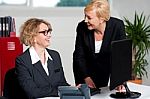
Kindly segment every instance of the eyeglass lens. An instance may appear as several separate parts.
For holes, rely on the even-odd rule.
[[[47,29],[49,30],[41,31],[38,33],[43,33],[45,36],[48,35],[49,32],[51,34],[52,29]]]

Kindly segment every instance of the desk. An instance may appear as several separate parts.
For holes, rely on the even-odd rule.
[[[130,83],[127,83],[129,88],[131,91],[140,92],[141,94],[141,96],[137,99],[150,99],[150,93],[149,95],[150,87],[150,86],[140,85],[132,83],[128,82]],[[115,92],[115,90],[110,91],[108,87],[104,87],[103,89],[102,87],[101,94],[97,94],[93,96],[91,96],[91,99],[111,99],[113,98],[109,97],[110,94]],[[44,98],[38,98],[41,99],[60,99],[60,97],[46,97]]]

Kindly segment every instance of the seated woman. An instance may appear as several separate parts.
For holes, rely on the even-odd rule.
[[[16,71],[18,80],[20,85],[25,92],[29,99],[33,99],[37,98],[54,96],[58,96],[58,86],[63,86],[69,85],[66,80],[64,74],[63,70],[60,56],[58,52],[54,50],[51,50],[47,48],[50,44],[52,28],[50,24],[51,23],[49,23],[42,19],[34,18],[30,18],[21,26],[20,31],[20,38],[21,42],[27,46],[28,44],[29,46],[29,47],[26,51],[16,58]]]

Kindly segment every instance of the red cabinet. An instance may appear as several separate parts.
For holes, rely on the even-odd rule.
[[[23,46],[20,42],[18,37],[0,37],[0,97],[2,94],[4,82],[5,73],[10,69],[14,67],[15,67],[15,60],[17,56],[23,52]]]

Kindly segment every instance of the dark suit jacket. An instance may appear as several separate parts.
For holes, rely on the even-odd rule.
[[[5,99],[28,99],[26,94],[25,93],[19,85],[19,83],[17,79],[16,70],[15,68],[12,68],[8,70],[5,75],[4,84],[3,96],[7,98]]]
[[[48,77],[45,71],[42,66],[41,62],[39,61],[33,65],[32,66],[31,58],[29,53],[29,49],[23,53],[23,54],[18,57],[17,56],[16,63],[16,70],[19,82],[19,83],[30,99],[38,98],[42,97],[53,96],[58,96],[58,86],[63,85],[68,85],[64,76],[64,74],[62,66],[60,57],[58,52],[55,52],[57,51],[47,49],[48,52],[51,56],[53,60],[50,60],[49,58],[48,63],[49,75]]]
[[[90,76],[94,81],[97,87],[100,87],[107,86],[108,81],[110,73],[110,49],[111,41],[118,40],[126,38],[124,25],[123,21],[116,18],[111,17],[109,21],[106,22],[106,26],[103,39],[102,45],[99,53],[97,54],[95,54],[95,43],[94,34],[94,30],[88,30],[86,23],[83,21],[78,24],[77,29],[77,33],[75,46],[75,50],[73,54],[73,70],[76,84],[83,83],[84,83],[84,78]]]

